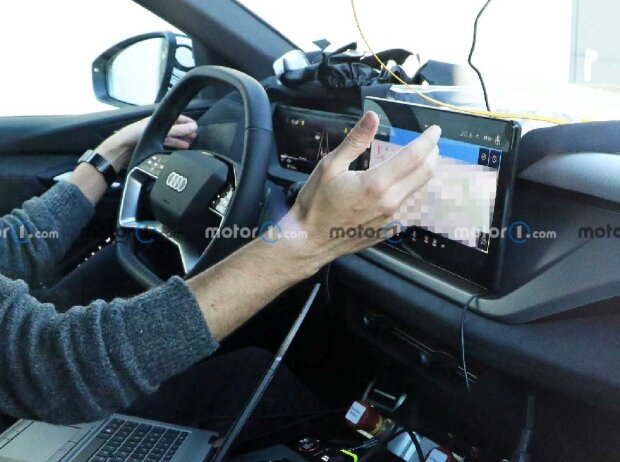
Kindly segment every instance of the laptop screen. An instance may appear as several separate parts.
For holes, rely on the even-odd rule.
[[[313,288],[307,300],[298,317],[284,340],[275,356],[271,365],[267,370],[235,422],[230,429],[215,456],[213,462],[223,462],[234,445],[238,437],[250,418],[253,412],[269,386],[277,371],[306,317],[320,289],[321,284],[317,283]]]

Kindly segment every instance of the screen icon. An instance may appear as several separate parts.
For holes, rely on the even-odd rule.
[[[480,165],[487,166],[489,165],[490,149],[480,148],[479,153],[478,164]]]
[[[489,156],[489,162],[488,166],[492,168],[498,169],[500,165],[502,152],[501,151],[491,150]]]
[[[489,249],[490,237],[489,233],[487,233],[481,232],[478,238],[477,248],[487,253]]]

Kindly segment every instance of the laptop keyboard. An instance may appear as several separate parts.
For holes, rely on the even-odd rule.
[[[170,462],[189,434],[188,432],[115,418],[108,422],[94,439],[74,458],[71,462]]]

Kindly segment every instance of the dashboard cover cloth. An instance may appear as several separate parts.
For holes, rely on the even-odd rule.
[[[283,84],[292,88],[296,88],[305,83],[318,83],[327,88],[358,88],[375,84],[395,82],[391,74],[384,70],[377,67],[378,63],[374,57],[370,60],[357,51],[357,43],[351,43],[331,53],[323,52],[311,60],[311,64],[305,68],[297,70],[287,70],[279,77]],[[390,70],[409,83],[412,81],[400,65],[413,54],[405,50],[398,49],[385,51],[378,55],[383,62],[393,61],[397,64]]]

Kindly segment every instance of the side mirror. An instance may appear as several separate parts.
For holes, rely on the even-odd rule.
[[[159,102],[176,82],[195,66],[191,41],[190,37],[170,32],[154,32],[133,37],[117,44],[104,52],[93,62],[92,75],[94,92],[99,101],[116,107],[146,105]]]

